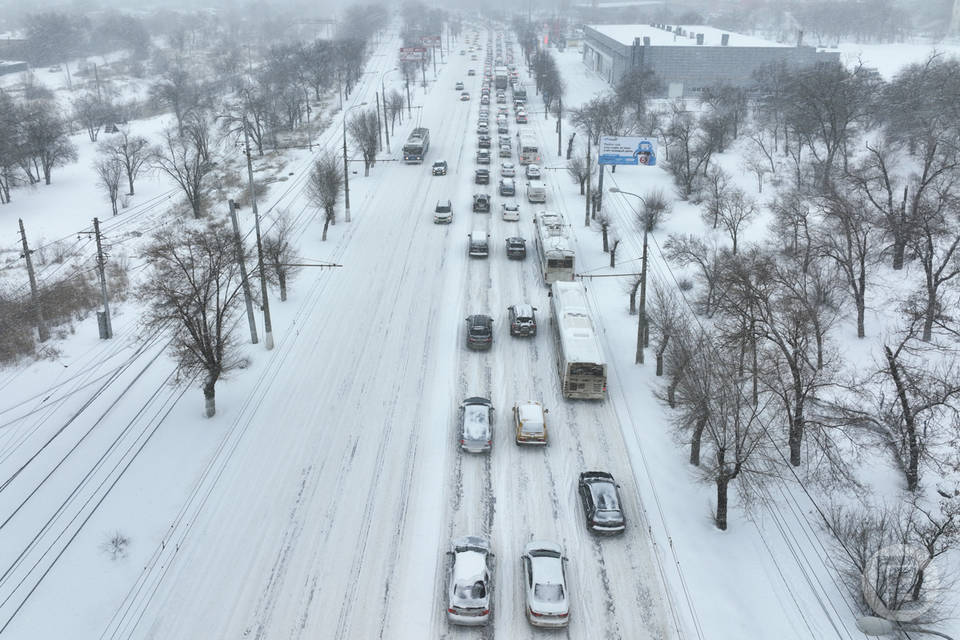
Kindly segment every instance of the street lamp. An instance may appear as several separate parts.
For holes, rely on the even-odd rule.
[[[648,327],[645,307],[646,299],[647,263],[648,234],[649,224],[643,221],[643,243],[641,277],[641,287],[638,318],[638,331],[635,364],[644,364],[644,348]],[[646,208],[646,201],[644,197],[634,193],[622,190],[615,186],[609,187],[609,192],[614,193],[619,193],[639,198]]]
[[[913,627],[907,627],[889,620],[883,618],[872,616],[862,616],[856,620],[856,625],[859,630],[866,635],[871,637],[890,636],[902,631],[934,635],[949,640],[953,639],[949,636],[937,631]]]
[[[383,101],[384,127],[384,132],[386,140],[386,145],[388,154],[391,153],[389,137],[389,127],[387,121],[386,99],[385,92],[385,86],[384,82],[385,76],[394,71],[400,70],[397,66],[393,68],[385,71],[381,75],[381,97]]]
[[[349,223],[351,220],[350,212],[349,189],[348,164],[346,130],[346,116],[349,111],[366,105],[366,102],[362,102],[351,107],[343,111],[343,152],[344,174],[345,204],[345,221]]]

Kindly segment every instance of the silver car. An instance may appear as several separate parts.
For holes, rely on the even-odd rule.
[[[534,540],[527,544],[521,557],[523,563],[524,583],[526,594],[526,614],[530,624],[540,627],[567,627],[569,620],[569,605],[565,574],[566,558],[560,545],[552,542]]]
[[[489,399],[478,397],[471,397],[464,400],[459,410],[460,426],[459,442],[462,450],[473,453],[480,453],[490,451],[492,444],[493,415],[494,409]]]
[[[453,558],[448,589],[448,598],[447,617],[452,624],[478,626],[487,624],[490,618],[491,604],[491,557],[490,544],[487,539],[476,536],[468,536],[452,541],[451,550],[447,553]]]

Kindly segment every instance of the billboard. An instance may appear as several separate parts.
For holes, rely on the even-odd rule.
[[[425,57],[426,51],[426,47],[402,47],[399,51],[399,61],[422,61]]]
[[[631,136],[601,136],[598,152],[598,162],[602,165],[635,165],[656,166],[656,151],[653,141],[646,138]]]
[[[432,36],[421,36],[419,40],[422,45],[426,47],[437,47],[441,46],[441,36],[437,35]]]

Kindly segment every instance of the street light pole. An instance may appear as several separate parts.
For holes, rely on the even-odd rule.
[[[638,315],[638,330],[635,360],[635,364],[644,364],[645,360],[644,348],[646,341],[646,337],[648,330],[648,324],[645,306],[646,300],[647,262],[648,240],[648,233],[649,225],[643,221],[643,242],[639,308]],[[638,198],[646,207],[646,200],[640,195],[625,191],[623,191],[616,187],[609,187],[610,193],[620,193]]]
[[[385,80],[385,76],[394,71],[399,69],[396,67],[385,71],[381,75],[381,96],[383,100],[384,131],[386,143],[387,153],[391,153],[389,137],[389,125],[387,121],[387,104],[384,80]]]
[[[345,220],[347,223],[351,222],[349,191],[349,180],[348,161],[347,148],[346,125],[346,116],[348,112],[359,107],[367,105],[365,101],[343,111],[343,153],[345,201]]]
[[[244,144],[247,162],[249,195],[254,216],[258,254],[258,266],[261,284],[262,306],[264,317],[264,325],[265,333],[264,344],[267,350],[272,350],[274,346],[268,296],[266,273],[264,268],[262,242],[261,237],[259,216],[253,179],[252,160],[248,137],[246,115],[244,112],[243,121]]]

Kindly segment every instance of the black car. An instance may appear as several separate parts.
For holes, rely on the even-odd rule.
[[[535,314],[536,308],[524,303],[508,307],[508,315],[510,326],[510,332],[512,336],[535,336],[537,329]]]
[[[490,349],[492,345],[493,335],[493,321],[491,317],[486,315],[476,314],[466,318],[467,326],[466,343],[468,348],[478,350]]]
[[[473,199],[473,212],[490,213],[490,196],[486,194],[474,194]]]
[[[438,161],[433,163],[432,168],[432,175],[436,176],[441,175],[446,175],[447,173],[448,166],[446,161]]]
[[[515,259],[525,259],[526,253],[525,239],[521,237],[510,237],[506,239],[506,250],[508,258]]]
[[[587,528],[596,533],[607,534],[615,534],[622,533],[625,529],[625,520],[621,504],[618,487],[611,474],[599,471],[588,471],[580,474],[578,489],[584,509]]]
[[[491,145],[491,136],[484,134],[478,136],[478,148],[483,149],[490,149]]]
[[[490,176],[489,169],[484,168],[480,168],[475,170],[475,184],[489,184],[490,180]]]

